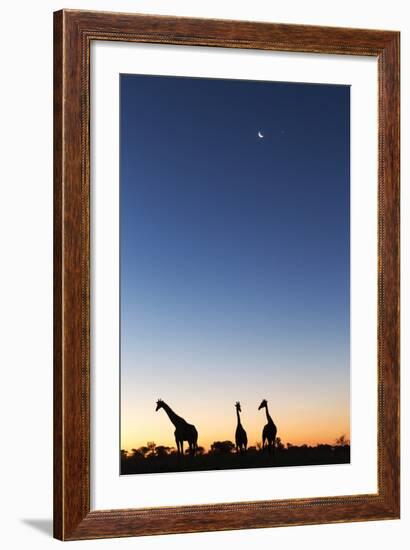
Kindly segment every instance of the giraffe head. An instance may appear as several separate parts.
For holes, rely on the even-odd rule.
[[[260,405],[259,404],[258,410],[262,410],[261,409],[266,407],[267,405],[267,400],[265,399],[263,400],[262,401]]]
[[[235,403],[235,408],[236,406],[237,411],[241,412],[241,406],[239,401]]]
[[[162,409],[164,405],[164,401],[162,399],[158,399],[156,403],[156,411],[158,411],[161,407]]]

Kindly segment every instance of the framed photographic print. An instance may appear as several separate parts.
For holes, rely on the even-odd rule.
[[[54,534],[64,540],[399,518],[399,32],[62,10],[54,14],[54,242]]]

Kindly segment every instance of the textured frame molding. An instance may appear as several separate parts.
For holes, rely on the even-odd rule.
[[[399,304],[400,274],[399,103],[399,50],[400,36],[398,32],[235,21],[212,20],[69,10],[54,13],[54,537],[69,540],[326,523],[400,518],[399,400],[400,322]],[[90,218],[89,199],[90,193],[89,104],[90,45],[92,40],[101,40],[258,49],[265,50],[374,56],[378,61],[379,114],[378,211],[378,493],[307,499],[298,499],[140,509],[91,511],[89,479],[90,459]]]

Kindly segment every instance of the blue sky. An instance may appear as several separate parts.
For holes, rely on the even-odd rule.
[[[350,88],[344,86],[130,75],[121,75],[120,168],[121,192],[121,333],[122,447],[140,446],[148,440],[172,445],[174,431],[162,411],[154,413],[156,398],[161,397],[180,415],[200,426],[199,443],[206,446],[215,439],[233,439],[234,401],[240,400],[252,434],[258,439],[264,420],[256,410],[262,398],[268,399],[272,416],[278,418],[278,434],[287,442],[329,440],[349,431],[349,231],[349,148]]]

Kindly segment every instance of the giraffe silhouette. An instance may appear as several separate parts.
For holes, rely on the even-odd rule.
[[[235,434],[235,438],[236,446],[237,453],[242,452],[240,453],[246,452],[247,448],[247,436],[246,432],[241,423],[240,417],[241,407],[240,402],[236,402],[235,406],[236,410],[237,418],[237,426]]]
[[[162,408],[167,414],[170,420],[176,428],[174,432],[178,455],[183,455],[183,445],[184,441],[188,441],[189,447],[190,455],[194,456],[197,449],[197,445],[198,433],[194,425],[188,423],[181,417],[176,414],[162,399],[158,399],[156,405],[156,411]]]
[[[265,408],[266,415],[267,419],[267,424],[264,426],[262,434],[262,451],[265,451],[266,447],[270,453],[274,454],[275,448],[275,443],[277,431],[277,428],[270,415],[268,409],[268,404],[266,399],[264,399],[259,406],[258,410]]]

